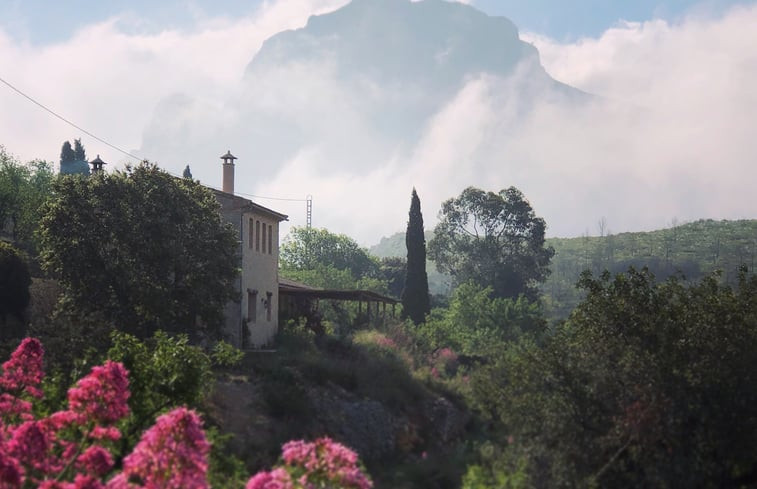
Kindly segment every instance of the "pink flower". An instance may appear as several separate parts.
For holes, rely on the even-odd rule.
[[[24,420],[29,420],[33,418],[31,415],[32,405],[30,402],[17,398],[10,394],[6,393],[2,393],[0,396],[0,415],[6,417],[18,416]]]
[[[13,432],[12,437],[7,446],[9,454],[26,466],[32,467],[45,472],[50,469],[48,458],[48,452],[51,446],[51,441],[44,424],[38,421],[27,421],[16,428]]]
[[[74,479],[73,483],[66,484],[65,489],[104,489],[104,486],[100,480],[96,477],[92,475],[77,474]]]
[[[5,488],[10,488],[21,487],[24,481],[23,472],[18,460],[6,453],[5,447],[0,447],[0,487]]]
[[[372,483],[358,466],[358,458],[356,453],[342,444],[335,442],[328,437],[318,438],[315,442],[292,441],[285,444],[282,449],[282,458],[287,465],[295,469],[304,469],[305,472],[299,480],[302,486],[308,487],[312,483],[324,480],[345,488],[368,489],[372,487]]]
[[[440,376],[438,369],[436,367],[432,367],[431,372],[432,377],[437,378],[441,377]]]
[[[87,473],[94,476],[102,476],[108,473],[114,465],[113,459],[109,451],[98,445],[93,445],[89,447],[78,457],[76,462],[77,468],[82,469]]]
[[[440,350],[439,350],[438,354],[437,354],[439,358],[445,361],[456,361],[458,357],[456,353],[451,349],[447,347],[444,348]]]
[[[95,426],[90,434],[90,438],[97,440],[105,440],[116,441],[121,438],[121,434],[119,430],[115,427],[111,427]]]
[[[278,468],[268,472],[260,472],[251,478],[246,484],[245,489],[291,489],[294,487],[290,475],[284,469]]]
[[[108,483],[107,488],[120,488],[131,487],[129,481],[140,480],[142,487],[149,489],[197,489],[209,487],[207,480],[207,457],[210,447],[206,439],[199,416],[193,411],[183,408],[178,408],[158,418],[154,426],[145,432],[133,452],[124,459],[124,471]]]
[[[393,339],[386,337],[381,336],[383,337],[378,338],[376,342],[378,345],[384,347],[392,349],[397,349],[398,347],[396,343]]]
[[[80,416],[81,420],[90,420],[101,423],[114,423],[129,414],[129,408],[127,402],[130,394],[128,387],[128,372],[121,363],[108,360],[104,365],[93,367],[91,373],[79,381],[74,388],[69,389],[68,396],[70,410]]]
[[[25,338],[12,354],[9,360],[2,364],[3,373],[0,377],[0,387],[10,391],[15,391],[25,388],[28,393],[39,398],[43,395],[37,387],[41,381],[44,375],[42,367],[44,352],[42,345],[36,338]]]

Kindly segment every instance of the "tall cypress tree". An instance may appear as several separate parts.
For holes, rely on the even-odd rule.
[[[81,139],[75,139],[74,142],[73,153],[74,151],[74,161],[82,161],[86,162],[87,160],[86,153],[84,148],[81,142]]]
[[[72,147],[69,141],[65,141],[62,146],[61,150],[60,159],[60,165],[62,166],[76,161],[76,157],[75,152]]]
[[[430,306],[426,268],[426,247],[423,222],[420,203],[416,190],[413,188],[406,236],[407,258],[407,269],[404,288],[401,297],[403,308],[402,315],[403,319],[409,318],[416,324],[423,322],[430,311]]]

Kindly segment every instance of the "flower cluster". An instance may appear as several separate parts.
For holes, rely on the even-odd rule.
[[[0,377],[0,420],[0,487],[93,488],[102,487],[101,478],[111,471],[114,464],[111,452],[102,444],[102,438],[113,440],[121,436],[114,424],[128,414],[128,373],[121,363],[110,362],[95,368],[68,392],[68,408],[39,419],[33,417],[31,400],[42,398],[42,392],[39,387],[44,375],[42,367],[44,351],[40,342],[32,338],[26,338],[3,365],[3,371]]]
[[[385,336],[381,336],[376,339],[376,344],[382,347],[394,350],[398,349],[398,346],[396,342],[391,338]]]
[[[432,360],[433,366],[431,370],[432,376],[436,378],[439,378],[441,374],[449,376],[454,376],[458,368],[458,355],[450,348],[446,347],[439,350],[433,355]]]
[[[285,466],[277,468],[270,472],[262,472],[253,477],[247,484],[246,489],[290,489],[328,487],[334,487],[356,489],[369,489],[373,486],[371,481],[359,465],[358,457],[356,453],[343,445],[334,441],[327,437],[318,438],[315,442],[291,441],[282,446],[282,458]]]
[[[109,361],[95,368],[68,391],[68,408],[38,419],[33,416],[32,401],[41,397],[43,347],[37,339],[26,338],[4,365],[0,382],[0,489],[35,487],[46,489],[203,489],[209,487],[207,476],[210,445],[205,436],[200,417],[193,411],[180,407],[160,416],[152,427],[145,432],[132,452],[123,459],[123,470],[114,474],[114,457],[107,447],[122,436],[115,424],[129,415],[129,389],[128,372],[121,363]],[[283,466],[254,476],[247,483],[247,489],[314,489],[320,487],[355,489],[371,489],[372,483],[360,467],[357,456],[353,451],[327,438],[322,438],[313,443],[298,441],[286,443],[283,448]]]

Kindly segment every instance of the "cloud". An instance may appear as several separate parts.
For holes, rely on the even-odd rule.
[[[757,6],[737,7],[720,16],[691,15],[674,22],[619,23],[598,37],[563,43],[529,33],[522,36],[539,48],[542,62],[553,78],[598,95],[590,104],[563,103],[559,97],[523,99],[523,85],[529,78],[529,66],[507,78],[473,73],[456,91],[439,99],[410,83],[378,83],[367,78],[345,79],[327,56],[312,63],[293,63],[254,77],[242,76],[246,66],[265,39],[279,30],[303,26],[310,14],[340,7],[346,0],[277,0],[266,3],[247,19],[210,18],[189,31],[167,31],[155,34],[126,34],[120,18],[89,26],[64,43],[39,47],[20,44],[0,31],[0,74],[86,128],[127,149],[135,148],[177,174],[190,162],[194,176],[211,185],[220,185],[220,155],[230,148],[238,157],[237,189],[250,194],[281,197],[314,197],[314,224],[353,236],[366,245],[405,227],[412,186],[419,190],[427,227],[433,226],[441,201],[459,194],[468,184],[494,191],[513,185],[525,193],[553,236],[577,236],[586,230],[597,232],[595,223],[603,215],[613,232],[663,227],[675,217],[680,221],[702,218],[755,218],[757,204],[750,192],[757,175],[753,114],[757,113],[757,41]],[[57,161],[61,141],[82,135],[46,115],[7,90],[0,90],[0,142],[24,159],[41,157]],[[292,225],[304,225],[305,203],[261,200],[263,204],[290,214]],[[84,137],[88,153],[102,153],[107,161],[120,160],[120,154]],[[420,121],[408,128],[401,124],[406,120]]]
[[[324,161],[316,154],[297,157],[298,165],[285,168],[272,182],[274,191],[283,192],[301,179],[326,209],[317,208],[316,220],[371,243],[405,225],[410,187],[416,186],[423,202],[426,225],[433,225],[440,203],[471,184],[494,191],[513,185],[523,190],[538,214],[546,218],[551,236],[577,236],[584,232],[597,233],[596,222],[604,215],[612,232],[656,229],[676,220],[756,218],[757,202],[749,196],[757,174],[757,140],[754,136],[753,116],[757,111],[757,52],[747,48],[757,43],[757,6],[735,8],[720,17],[688,17],[676,23],[655,20],[644,23],[620,23],[599,37],[565,44],[531,34],[524,35],[539,48],[547,71],[561,81],[598,95],[591,103],[580,105],[543,100],[529,106],[525,115],[516,95],[527,71],[506,79],[493,76],[473,77],[428,120],[414,146],[367,173],[353,172],[339,177],[304,171]]]
[[[239,19],[212,17],[200,21],[190,30],[169,30],[139,35],[139,19],[130,15],[112,18],[86,27],[64,42],[39,46],[16,40],[0,29],[0,76],[39,101],[97,135],[126,150],[141,147],[142,132],[152,118],[156,106],[164,99],[179,94],[191,94],[209,108],[222,107],[228,96],[238,85],[245,67],[264,40],[277,32],[302,26],[310,15],[332,10],[344,4],[348,0],[279,0],[265,2],[248,17]],[[57,161],[62,141],[81,136],[89,153],[104,153],[111,162],[124,156],[45,113],[4,87],[0,87],[0,105],[4,108],[0,121],[0,142],[23,159],[41,158]]]

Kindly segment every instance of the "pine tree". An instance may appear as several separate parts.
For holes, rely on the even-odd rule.
[[[430,306],[426,268],[426,247],[420,201],[414,187],[412,194],[406,237],[407,257],[407,269],[404,288],[401,297],[403,308],[402,315],[403,319],[409,318],[416,324],[423,322],[430,311]]]

